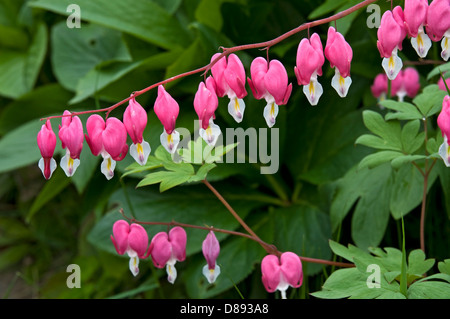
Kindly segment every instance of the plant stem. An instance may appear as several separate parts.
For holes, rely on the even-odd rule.
[[[132,99],[149,91],[161,85],[195,74],[204,72],[206,74],[211,69],[213,65],[223,57],[227,56],[232,53],[245,50],[261,48],[267,49],[300,32],[311,28],[317,26],[330,23],[346,16],[378,0],[365,0],[347,9],[329,17],[305,23],[269,41],[251,44],[241,45],[228,48],[222,47],[223,52],[208,64],[200,68],[183,73],[177,75],[159,82],[151,85],[139,91],[135,91],[132,95],[124,99],[109,107],[95,110],[91,110],[78,112],[74,112],[68,115],[50,116],[40,120],[46,120],[68,116],[75,116],[83,114],[106,112],[106,118],[116,108]]]

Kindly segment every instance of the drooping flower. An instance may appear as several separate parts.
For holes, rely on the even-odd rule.
[[[397,6],[391,11],[386,11],[381,18],[380,26],[377,32],[377,46],[381,56],[383,58],[382,62],[382,66],[388,78],[391,80],[395,79],[395,78],[402,68],[403,64],[401,59],[398,55],[398,50],[402,50],[402,43],[406,35],[406,30],[404,24],[404,15],[401,6]]]
[[[265,59],[261,57],[257,57],[252,61],[250,69],[252,79],[248,78],[248,82],[255,98],[260,99],[264,98],[267,104],[263,112],[264,117],[268,126],[271,127],[275,124],[276,117],[278,114],[279,109],[278,105],[286,105],[292,91],[292,84],[288,84],[288,78],[286,69],[280,61],[276,60],[271,60],[270,63]]]
[[[322,75],[322,67],[325,61],[322,44],[318,34],[314,33],[310,39],[302,39],[298,47],[296,61],[296,67],[293,68],[299,85],[303,85],[303,91],[311,105],[317,105],[319,99],[323,92],[323,89],[320,83],[318,82],[317,77]]]
[[[216,144],[218,137],[221,133],[221,131],[218,125],[214,124],[213,119],[215,116],[214,114],[218,106],[218,100],[216,92],[216,87],[214,79],[211,76],[206,79],[206,84],[203,82],[200,83],[197,91],[194,98],[194,107],[197,114],[199,118],[200,124],[200,129],[199,134],[208,144],[213,146]]]
[[[101,165],[101,171],[109,181],[114,175],[114,170],[116,165],[116,161],[121,161],[126,155],[128,151],[128,145],[126,144],[127,138],[127,133],[124,124],[118,119],[113,117],[107,118],[106,123],[101,116],[94,114],[89,117],[86,124],[87,133],[85,136],[87,142],[94,156],[102,155],[103,161]]]
[[[135,277],[139,272],[139,259],[144,259],[148,257],[151,252],[148,248],[148,236],[146,231],[141,225],[133,223],[130,225],[124,220],[117,220],[113,226],[113,233],[110,237],[118,254],[122,256],[125,252],[130,258],[129,267],[131,272]]]
[[[426,57],[428,51],[431,47],[432,43],[428,35],[425,33],[424,28],[427,22],[428,0],[405,0],[404,9],[404,24],[408,35],[411,39],[411,43],[418,55],[422,58]]]
[[[413,67],[408,67],[400,72],[396,78],[392,81],[391,86],[391,95],[397,96],[399,101],[403,101],[405,96],[412,98],[416,96],[419,89],[420,89],[419,74],[416,69],[412,68]]]
[[[51,178],[52,174],[57,166],[56,162],[53,158],[54,151],[56,147],[56,136],[52,128],[50,120],[47,120],[45,124],[41,128],[37,135],[37,143],[42,157],[41,158],[38,163],[38,166],[41,170],[44,176],[47,180]]]
[[[220,268],[217,264],[216,260],[220,252],[220,245],[213,231],[210,231],[206,237],[202,244],[202,251],[207,263],[203,268],[203,274],[207,279],[210,284],[214,283],[220,273]]]
[[[59,127],[59,132],[58,134],[62,144],[62,148],[66,150],[66,154],[61,159],[60,164],[66,175],[69,177],[73,176],[73,175],[80,164],[80,155],[82,150],[84,139],[84,135],[82,122],[78,116],[63,116],[62,119],[62,123]],[[70,115],[70,112],[66,110],[62,115]]]
[[[280,257],[273,255],[268,255],[263,258],[261,265],[262,277],[262,281],[267,291],[271,293],[277,290],[281,292],[283,299],[286,299],[286,291],[289,286],[296,288],[300,287],[302,285],[303,277],[302,266],[300,258],[295,253],[289,252],[285,252]]]
[[[342,34],[336,31],[333,26],[328,28],[327,41],[324,52],[325,56],[330,62],[331,67],[335,69],[335,74],[332,80],[332,87],[336,90],[340,97],[345,97],[352,82],[350,75],[351,59],[352,61],[353,53],[351,47],[346,41]]]
[[[388,81],[387,77],[385,73],[379,73],[375,78],[373,83],[371,87],[371,91],[374,97],[381,101],[385,99],[387,95],[388,91]]]
[[[218,97],[223,97],[226,95],[230,100],[228,107],[228,111],[238,124],[242,121],[245,108],[245,104],[243,99],[247,94],[245,86],[246,76],[244,67],[238,56],[234,54],[230,54],[229,56],[220,58],[211,68],[211,72],[216,84],[216,92]],[[220,56],[220,52],[212,56],[211,61],[212,62]]]
[[[450,12],[450,0],[433,0],[429,6],[427,12],[427,22],[426,29],[427,33],[431,40],[436,42],[441,41],[441,49],[442,47],[441,57],[447,62],[450,55],[449,45],[450,47],[450,18],[449,20]]]
[[[175,130],[176,120],[179,114],[179,105],[171,95],[166,91],[162,85],[159,85],[157,98],[154,104],[154,110],[158,118],[164,127],[163,132],[160,137],[161,145],[163,145],[168,152],[172,154],[176,151],[178,144],[180,140],[180,134]]]
[[[173,284],[177,276],[175,265],[177,261],[184,261],[186,257],[186,248],[187,236],[185,230],[178,226],[171,229],[169,233],[163,232],[157,233],[152,239],[150,246],[152,260],[156,268],[163,268],[165,265],[168,276],[168,281]]]
[[[441,111],[437,119],[437,123],[441,131],[444,140],[443,144],[439,147],[439,154],[447,167],[450,167],[450,149],[449,145],[450,129],[450,96],[446,95],[444,98]]]
[[[143,133],[147,124],[147,113],[143,107],[138,103],[134,97],[129,100],[129,104],[124,113],[123,118],[123,122],[128,133],[133,143],[130,147],[130,154],[135,160],[135,161],[141,165],[145,165],[151,150],[149,143],[145,141],[143,137]]]

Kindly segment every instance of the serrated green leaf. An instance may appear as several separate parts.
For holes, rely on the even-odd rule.
[[[150,185],[160,183],[160,192],[163,192],[169,189],[184,183],[193,175],[187,174],[184,172],[162,171],[157,172],[148,174],[145,178],[140,181],[136,187],[141,187]]]
[[[386,120],[398,119],[399,120],[408,120],[421,119],[425,116],[419,112],[416,106],[410,103],[391,100],[385,100],[380,102],[381,105],[388,109],[396,111],[395,113],[389,113],[385,116]]]
[[[197,182],[206,179],[208,172],[217,166],[213,163],[208,163],[203,165],[197,170],[196,174],[189,179],[189,182]]]
[[[434,85],[429,85],[423,89],[422,93],[416,96],[413,100],[413,102],[424,116],[425,117],[429,117],[437,113],[441,110],[444,97],[447,95],[447,92],[440,90],[437,85],[433,84]]]

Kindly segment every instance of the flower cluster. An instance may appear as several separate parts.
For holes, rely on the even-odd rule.
[[[394,80],[402,68],[403,63],[401,59],[398,55],[398,51],[402,49],[402,43],[406,36],[410,37],[411,44],[417,53],[419,57],[423,58],[427,56],[428,52],[432,45],[432,41],[436,42],[441,41],[442,52],[441,57],[447,62],[449,54],[450,20],[448,16],[450,13],[450,1],[446,0],[434,0],[429,6],[427,0],[405,0],[404,9],[397,5],[392,11],[388,10],[383,14],[377,34],[378,37],[377,46],[381,56],[383,58],[382,65],[388,78]]]
[[[416,69],[409,67],[400,71],[398,75],[391,83],[391,87],[390,96],[397,96],[399,101],[404,101],[405,96],[412,98],[416,96],[420,88],[419,75]],[[386,74],[380,72],[375,78],[371,88],[372,93],[380,102],[386,98],[388,91],[388,78]]]
[[[145,229],[139,224],[134,223],[130,224],[124,220],[117,220],[113,226],[113,233],[111,237],[112,242],[118,254],[122,255],[126,253],[130,259],[129,266],[131,273],[136,277],[139,272],[139,260],[144,259],[150,256],[155,267],[161,269],[165,267],[167,274],[167,280],[173,285],[177,277],[177,272],[175,266],[176,262],[183,262],[186,258],[186,252],[187,236],[185,230],[178,226],[171,228],[169,232],[160,232],[155,235],[149,243],[149,239]],[[277,290],[281,292],[283,298],[286,298],[286,291],[289,286],[297,288],[302,285],[303,277],[302,266],[300,258],[295,254],[291,252],[286,252],[278,256],[271,254],[264,257],[261,263],[262,282],[266,290],[271,293]],[[202,244],[202,252],[206,261],[206,265],[202,268],[202,273],[210,284],[214,284],[220,273],[220,267],[217,263],[217,259],[220,253],[220,245],[212,229],[208,233]]]
[[[193,103],[200,122],[199,135],[210,145],[214,146],[221,132],[219,126],[214,124],[215,112],[219,104],[219,98],[226,96],[229,98],[228,111],[238,124],[243,120],[245,105],[243,98],[247,96],[246,83],[248,83],[255,99],[264,99],[266,103],[263,114],[269,128],[274,126],[280,105],[287,105],[292,91],[292,83],[289,83],[287,70],[279,60],[267,60],[259,56],[253,60],[250,67],[250,77],[246,78],[246,71],[239,57],[234,53],[223,56],[218,53],[211,57],[211,75],[199,84]],[[102,156],[101,171],[109,181],[114,175],[116,162],[124,159],[128,152],[141,165],[145,165],[152,148],[143,138],[143,133],[147,123],[147,113],[132,95],[123,116],[123,122],[118,118],[110,117],[105,120],[100,115],[94,114],[89,117],[86,124],[87,135],[83,131],[83,126],[78,116],[72,114],[68,111],[64,112],[59,130],[62,147],[66,149],[66,154],[61,160],[60,164],[68,177],[72,176],[80,164],[80,156],[84,138],[95,156]],[[326,57],[336,72],[331,83],[340,97],[345,97],[351,84],[350,67],[353,53],[351,48],[342,35],[333,28],[329,27],[326,45],[324,50],[318,33],[313,34],[310,39],[303,39],[298,46],[296,64],[294,71],[299,85],[303,85],[303,91],[311,105],[316,105],[324,90],[316,78],[322,75],[322,68]],[[160,84],[153,109],[164,128],[159,141],[169,153],[174,154],[180,141],[180,135],[176,130],[176,121],[179,114],[179,104]],[[42,155],[39,165],[45,178],[49,179],[57,166],[53,156],[56,145],[56,138],[48,120],[38,135],[38,145]],[[127,141],[128,135],[133,143],[128,148]]]

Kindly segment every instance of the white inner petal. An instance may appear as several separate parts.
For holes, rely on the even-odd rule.
[[[317,80],[318,79],[312,77],[310,82],[308,85],[304,85],[303,87],[303,91],[308,100],[311,105],[317,105],[319,99],[323,93],[323,89],[321,85]]]
[[[278,114],[279,110],[279,108],[277,104],[273,102],[266,105],[263,112],[263,115],[269,128],[273,127],[274,123],[275,125],[276,118]]]
[[[175,267],[175,262],[170,262],[170,260],[168,261],[166,265],[166,271],[168,275],[167,279],[171,284],[175,284],[174,283],[177,277],[177,271]]]
[[[228,105],[228,111],[229,113],[235,120],[238,123],[242,122],[243,117],[245,108],[245,104],[243,100],[236,97],[230,99],[230,101]]]
[[[51,157],[50,164],[50,176],[47,178],[50,179],[57,166],[56,161],[52,158]],[[42,173],[45,179],[45,165],[44,160],[45,159],[41,158],[38,163],[38,166],[42,172]]]
[[[133,275],[133,276],[137,276],[139,272],[139,258],[135,256],[136,257],[131,257],[129,262],[129,266],[130,270]]]
[[[450,44],[450,37],[446,36],[444,36],[441,42],[441,49],[442,47],[441,57],[444,59],[442,60],[448,61],[450,54],[449,48]]]
[[[101,171],[105,176],[108,179],[106,180],[110,180],[114,175],[114,170],[116,165],[116,161],[111,158],[109,154],[104,154],[102,153],[103,158],[104,158],[101,164]]]
[[[214,269],[209,269],[209,268],[208,264],[205,265],[202,270],[203,275],[204,275],[210,284],[214,283],[217,278],[220,274],[220,267],[219,267],[216,262]]]
[[[341,76],[339,71],[340,70],[336,69],[335,74],[332,79],[331,85],[336,91],[340,97],[346,97],[349,88],[352,82],[351,77],[349,76],[345,78]]]
[[[132,144],[130,147],[130,154],[137,163],[141,165],[145,165],[148,159],[149,153],[150,155],[151,149],[149,143],[144,140],[142,141],[144,142],[140,143]]]
[[[160,137],[160,142],[169,153],[173,154],[175,153],[177,148],[180,141],[180,134],[175,129],[169,136],[164,129],[163,132]]]
[[[411,38],[411,44],[417,53],[419,57],[424,58],[425,58],[428,52],[432,45],[431,39],[428,36],[425,32],[424,33],[423,26],[421,26],[418,33],[417,37],[415,37]]]
[[[66,155],[61,158],[60,165],[61,167],[64,171],[67,177],[69,177],[73,176],[73,175],[80,164],[80,160],[78,159],[72,159],[70,156],[70,151],[68,150],[66,150]]]
[[[212,117],[209,122],[209,125],[207,129],[200,128],[199,133],[200,137],[202,137],[208,145],[213,146],[217,143],[218,138],[221,133],[221,131],[220,127],[213,122]]]
[[[394,80],[400,71],[402,69],[403,65],[401,58],[397,56],[396,52],[393,52],[390,58],[383,58],[382,62],[382,66],[389,80]]]
[[[448,137],[444,136],[444,141],[441,145],[439,149],[439,154],[443,160],[446,167],[450,167],[449,158],[449,147],[447,143],[447,138]]]

